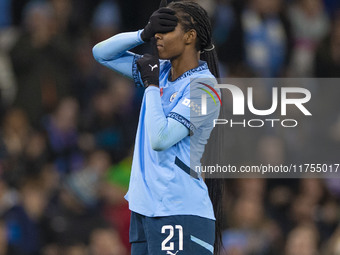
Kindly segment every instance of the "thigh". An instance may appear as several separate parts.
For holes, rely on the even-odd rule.
[[[195,254],[206,255],[213,255],[213,248],[215,237],[215,221],[197,216],[185,215],[176,215],[178,216],[158,217],[145,217],[145,231],[149,255],[191,255]]]
[[[130,226],[129,235],[129,240],[131,244],[131,255],[148,255],[147,246],[147,242],[144,230],[144,223],[145,216],[143,216],[134,212],[131,212]]]

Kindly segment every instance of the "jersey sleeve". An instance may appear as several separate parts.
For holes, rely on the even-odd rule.
[[[211,126],[213,119],[218,118],[220,107],[220,93],[219,89],[215,89],[214,87],[217,83],[216,79],[212,78],[200,79],[195,79],[190,82],[190,85],[186,86],[186,87],[182,96],[175,107],[173,109],[168,115],[167,118],[172,118],[176,120],[189,129],[191,135],[193,135],[198,128],[199,130],[202,126],[207,125]]]
[[[139,73],[137,69],[136,62],[141,56],[137,54],[130,52],[129,50],[143,43],[144,43],[140,37],[141,30],[136,32],[131,32],[118,34],[106,40],[99,43],[93,47],[93,55],[96,60],[101,64],[129,78],[133,78],[137,86],[142,85]]]
[[[171,118],[166,118],[162,108],[162,104],[160,96],[160,89],[153,86],[149,86],[145,92],[146,109],[145,114],[145,125],[146,125],[149,138],[152,149],[159,151],[167,149],[181,140],[186,137],[189,133],[188,129],[186,128],[178,122]]]

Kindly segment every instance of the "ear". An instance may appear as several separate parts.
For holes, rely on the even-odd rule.
[[[185,42],[188,46],[190,44],[194,44],[196,43],[197,33],[195,29],[193,29],[189,30],[189,31],[185,33]]]

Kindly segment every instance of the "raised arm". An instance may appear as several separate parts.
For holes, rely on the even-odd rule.
[[[148,23],[143,30],[140,30],[136,32],[129,32],[116,35],[94,46],[93,51],[94,58],[100,63],[117,72],[130,78],[134,78],[135,82],[140,83],[139,78],[133,70],[137,70],[134,65],[135,56],[140,56],[128,51],[129,50],[143,43],[151,40],[156,33],[166,33],[174,30],[177,24],[177,18],[174,11],[168,8],[161,8],[152,14]]]
[[[143,41],[140,36],[142,29],[141,31],[122,33],[118,34],[106,40],[99,43],[93,47],[93,55],[96,60],[103,65],[121,74],[130,78],[133,78],[132,69],[133,62],[136,54],[127,51],[143,43]]]

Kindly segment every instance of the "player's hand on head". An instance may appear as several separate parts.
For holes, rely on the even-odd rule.
[[[149,54],[145,54],[143,57],[138,60],[137,61],[137,66],[140,73],[141,74],[141,78],[144,84],[145,88],[146,88],[150,85],[159,86],[159,60],[158,56]]]
[[[141,34],[141,38],[144,42],[148,42],[156,33],[167,33],[173,31],[177,25],[178,19],[175,15],[175,12],[169,8],[163,7],[154,12],[151,16],[148,23]]]

